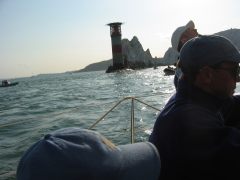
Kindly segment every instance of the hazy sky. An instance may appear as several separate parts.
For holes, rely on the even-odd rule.
[[[106,24],[112,22],[123,22],[122,29],[122,38],[127,38],[131,40],[133,36],[137,36],[145,51],[149,47],[152,56],[162,57],[166,51],[171,45],[170,41],[173,31],[178,27],[184,25],[190,20],[194,21],[197,29],[202,34],[209,34],[214,33],[232,28],[240,28],[240,0],[175,0],[0,0],[0,79],[30,76],[43,73],[57,73],[81,69],[90,64],[96,62],[112,58],[110,33],[109,28]]]

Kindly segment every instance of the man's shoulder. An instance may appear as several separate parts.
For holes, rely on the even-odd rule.
[[[200,105],[184,99],[179,99],[177,100],[173,98],[169,100],[169,101],[161,112],[158,118],[159,119],[168,119],[191,118],[198,118],[195,116],[206,116],[211,115],[212,117],[213,113],[210,110]]]

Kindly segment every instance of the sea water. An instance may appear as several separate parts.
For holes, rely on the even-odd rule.
[[[19,78],[11,81],[19,81],[19,85],[5,88],[0,88],[0,179],[15,179],[16,168],[20,158],[27,148],[46,134],[60,128],[74,127],[88,128],[104,116],[104,118],[92,128],[101,133],[117,145],[122,144],[130,143],[132,138],[136,142],[147,140],[150,134],[158,114],[165,104],[168,99],[175,91],[173,83],[173,76],[164,76],[163,67],[156,69],[130,70],[114,73],[106,73],[102,71],[75,73],[47,74],[24,78]],[[131,120],[134,116],[134,136],[131,136]],[[113,110],[112,108],[118,103],[119,103]],[[238,85],[237,92],[240,92]],[[145,103],[140,103],[138,100]]]

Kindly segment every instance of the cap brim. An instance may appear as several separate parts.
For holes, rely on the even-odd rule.
[[[185,31],[190,28],[190,29],[194,29],[195,27],[194,23],[192,23],[194,22],[190,20],[183,28],[179,38],[180,38]]]
[[[194,22],[191,20],[184,26],[178,27],[173,33],[171,40],[172,46],[174,50],[178,51],[178,47],[180,39],[182,35],[188,28],[193,29],[195,28]]]
[[[233,58],[232,57],[233,62],[240,63],[240,51],[238,51],[238,54],[237,52]]]
[[[185,30],[189,28],[194,29],[195,27],[194,23],[192,22],[194,21],[189,21],[185,26]]]
[[[131,179],[144,180],[148,179],[149,180],[157,180],[160,174],[160,157],[158,151],[154,145],[149,142],[140,142],[142,143],[138,143],[125,145],[118,146],[120,149],[122,160],[121,169],[121,173],[119,173],[123,176],[119,179],[124,180]]]

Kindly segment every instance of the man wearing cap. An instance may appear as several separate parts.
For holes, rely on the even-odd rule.
[[[209,36],[199,36],[192,39],[185,43],[180,52],[180,57],[179,64],[183,74],[178,84],[178,90],[170,99],[160,114],[155,123],[152,134],[150,136],[149,141],[156,145],[159,151],[161,158],[161,173],[159,179],[163,180],[182,179],[186,180],[207,179],[240,179],[240,130],[231,126],[227,126],[221,110],[224,105],[233,95],[237,82],[239,82],[239,71],[240,53],[230,40],[221,36],[211,35]]]
[[[98,132],[79,128],[63,128],[47,135],[29,148],[22,157],[18,165],[17,172],[17,180],[136,180],[154,180],[158,179],[160,171],[160,158],[156,148],[151,142],[143,142],[139,143],[116,146]]]
[[[179,53],[183,45],[190,39],[197,36],[198,34],[197,29],[195,29],[195,25],[193,21],[191,20],[184,26],[179,27],[173,32],[171,40],[172,48],[178,53]],[[182,74],[180,68],[179,69],[177,65],[176,68],[176,72],[174,78],[174,84],[176,88],[177,86],[178,80]]]

